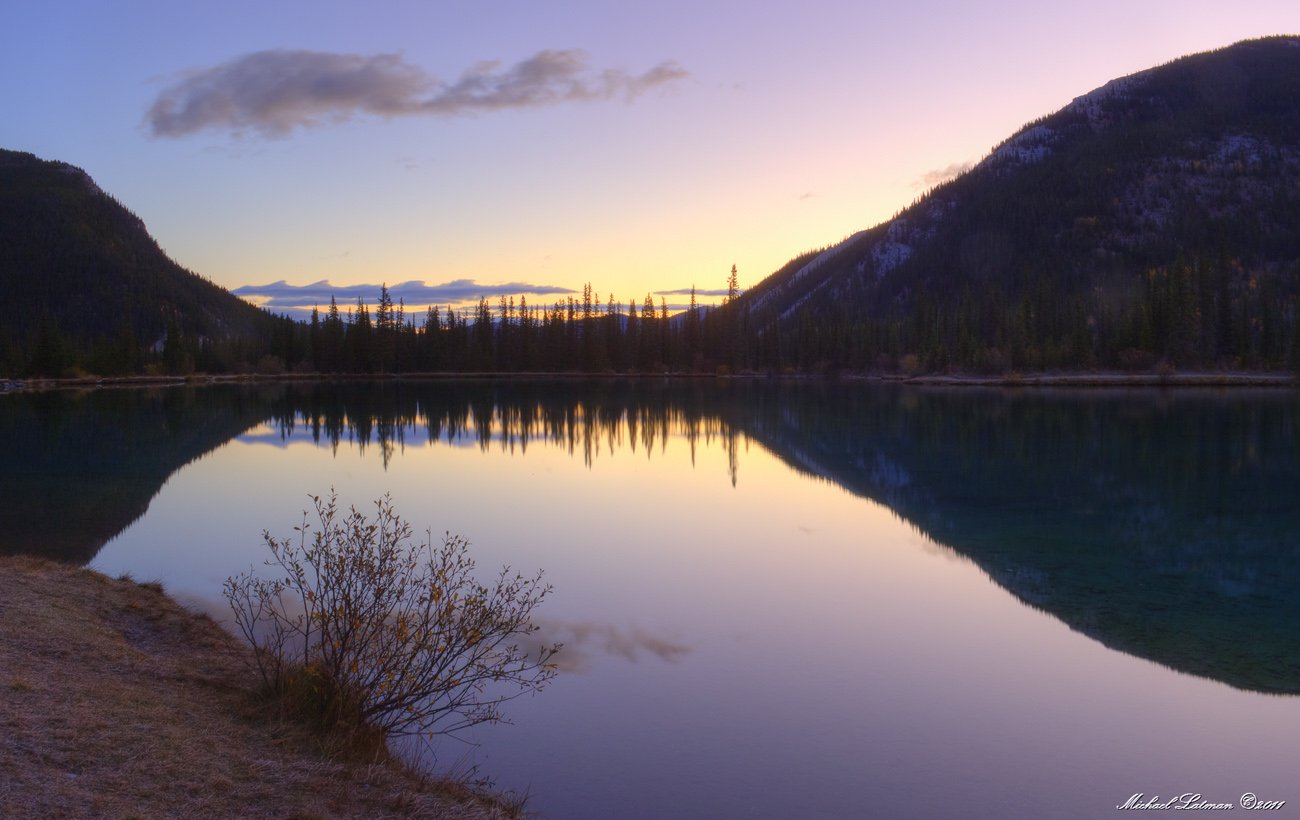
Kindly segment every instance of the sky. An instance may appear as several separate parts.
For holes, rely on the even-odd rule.
[[[1300,9],[1293,0],[1106,0],[1043,2],[790,2],[457,0],[101,2],[7,0],[0,34],[0,147],[76,164],[140,217],[165,251],[185,267],[277,311],[373,298],[382,282],[409,306],[464,304],[509,293],[546,305],[591,285],[600,297],[681,305],[693,285],[704,303],[715,300],[735,264],[741,288],[750,287],[794,257],[886,220],[945,177],[977,161],[1017,129],[1118,76],[1252,37],[1300,33]]]

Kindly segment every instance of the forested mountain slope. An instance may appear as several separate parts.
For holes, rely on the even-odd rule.
[[[747,292],[740,300],[759,336],[758,363],[780,357],[788,364],[869,367],[906,365],[924,369],[1098,366],[1147,367],[1160,360],[1179,366],[1284,368],[1300,366],[1300,37],[1274,37],[1188,57],[1108,83],[1017,132],[968,172],[931,191],[890,221],[850,237],[824,251],[800,257]]]
[[[275,318],[173,262],[148,233],[142,221],[96,185],[84,171],[67,163],[39,159],[31,154],[0,150],[0,374],[34,372],[51,376],[76,363],[100,373],[137,372],[151,352],[160,356],[170,340],[171,365],[229,353],[217,350],[219,342],[270,335]],[[207,361],[210,369],[220,369],[220,361]]]

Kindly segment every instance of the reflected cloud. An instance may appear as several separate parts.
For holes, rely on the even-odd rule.
[[[691,651],[689,647],[663,635],[656,635],[639,627],[621,628],[613,625],[593,622],[538,620],[539,630],[520,646],[533,655],[542,647],[556,642],[563,644],[562,650],[554,656],[559,671],[580,674],[590,671],[593,657],[600,654],[618,657],[634,663],[638,662],[643,654],[674,664]]]
[[[145,123],[154,137],[180,137],[204,130],[253,131],[264,137],[284,137],[296,129],[349,120],[358,113],[381,116],[452,116],[623,97],[629,100],[652,88],[689,76],[687,70],[667,60],[638,75],[618,69],[590,70],[583,51],[545,49],[507,68],[497,61],[485,61],[469,67],[455,83],[443,83],[397,54],[359,55],[300,50],[273,49],[251,53],[213,67],[192,70],[160,93],[146,114]]]
[[[564,647],[553,659],[558,671],[583,675],[591,670],[594,658],[601,655],[612,656],[637,664],[643,655],[674,664],[691,651],[689,647],[666,636],[652,633],[639,627],[622,628],[609,624],[581,621],[562,621],[535,619],[538,631],[519,640],[518,644],[527,656],[536,657],[542,649],[560,643]],[[176,600],[193,612],[206,614],[232,634],[240,636],[229,599],[192,592],[169,592]],[[291,619],[303,615],[302,601],[290,592],[280,596],[280,609]],[[266,639],[270,633],[268,624],[260,621],[253,629],[259,641]],[[263,575],[257,567],[251,567],[255,574]]]

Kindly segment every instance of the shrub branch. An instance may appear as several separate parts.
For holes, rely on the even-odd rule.
[[[546,645],[529,654],[520,642],[537,631],[531,613],[551,591],[541,575],[524,576],[504,567],[489,586],[477,582],[467,540],[447,532],[435,548],[431,531],[425,541],[412,541],[411,526],[396,513],[387,494],[376,502],[372,519],[353,509],[341,517],[335,493],[325,499],[312,495],[318,524],[311,526],[307,513],[292,537],[278,538],[263,532],[275,578],[262,578],[251,571],[228,579],[223,587],[241,634],[253,645],[256,669],[265,687],[280,697],[293,698],[329,726],[372,727],[391,735],[454,733],[480,723],[504,721],[500,706],[509,700],[542,689],[557,673],[551,659],[561,645]]]

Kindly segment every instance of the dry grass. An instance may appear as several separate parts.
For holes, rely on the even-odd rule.
[[[0,817],[393,817],[504,818],[518,814],[453,782],[428,781],[392,759],[382,747],[367,760],[344,754],[301,726],[281,719],[254,696],[245,648],[207,617],[190,613],[168,598],[157,585],[110,579],[91,571],[28,558],[0,558]]]

